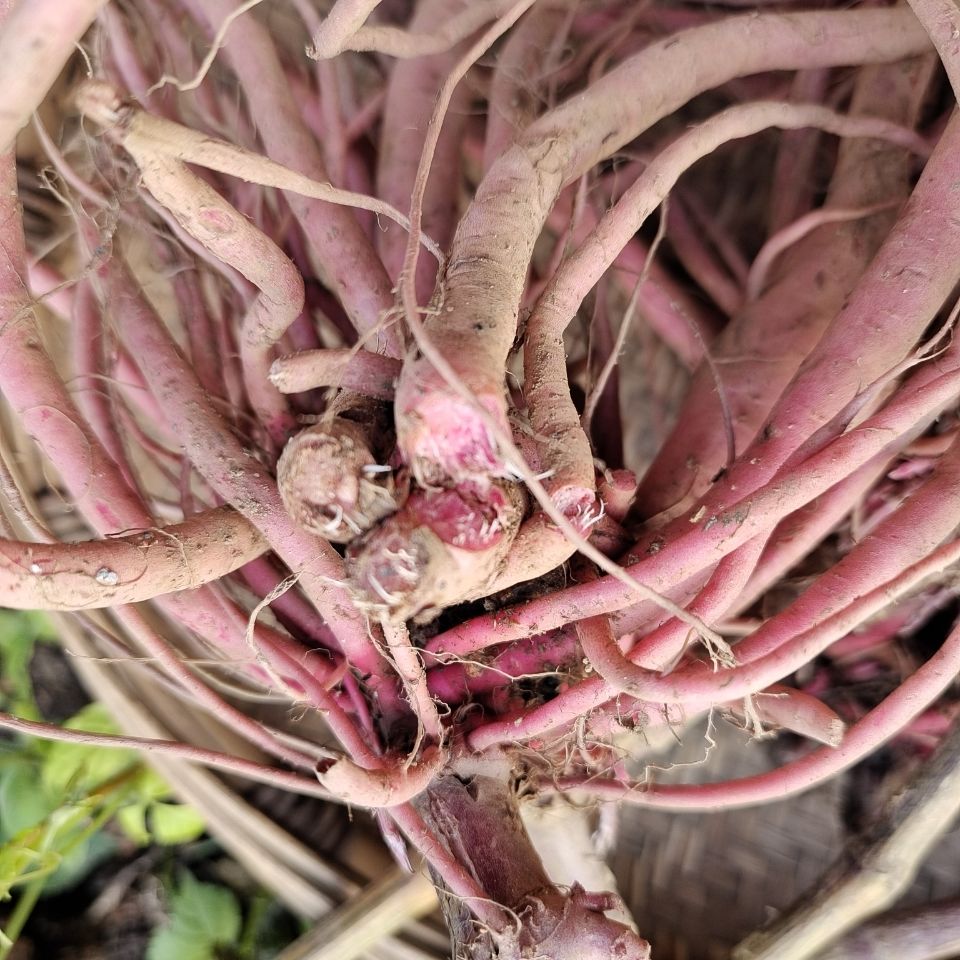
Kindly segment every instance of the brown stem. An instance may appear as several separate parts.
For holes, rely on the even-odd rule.
[[[441,903],[453,936],[454,956],[477,960],[519,960],[523,957],[548,957],[552,960],[647,960],[650,946],[625,925],[604,916],[618,901],[613,894],[590,894],[577,885],[565,892],[552,883],[520,819],[516,793],[503,780],[485,775],[463,777],[447,776],[437,779],[413,804],[456,859],[468,869],[491,900],[505,908],[515,924],[497,932],[475,924],[470,915],[470,904],[451,895],[440,879]]]

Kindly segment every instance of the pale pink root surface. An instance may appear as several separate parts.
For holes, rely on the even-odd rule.
[[[37,544],[0,540],[0,604],[15,609],[93,609],[146,600],[162,594],[193,588],[224,576],[263,553],[266,545],[262,537],[231,508],[218,508],[162,530],[149,529],[122,537],[67,544]]]
[[[889,210],[880,215],[841,224],[828,224],[807,235],[783,256],[765,294],[739,311],[711,347],[730,411],[736,451],[741,452],[752,442],[784,389],[839,312],[893,224],[896,211]],[[696,373],[676,426],[644,477],[638,495],[638,512],[651,517],[681,501],[696,501],[725,463],[726,450],[721,408],[716,397],[717,386],[710,370],[703,366]],[[861,206],[906,197],[910,173],[908,152],[901,147],[871,139],[842,140],[825,208]],[[867,66],[861,70],[852,107],[853,114],[869,114],[912,125],[924,97],[930,79],[930,60],[924,57],[904,64]],[[797,131],[784,131],[784,139]]]
[[[283,393],[295,393],[321,387],[335,387],[378,399],[393,400],[395,383],[400,371],[400,362],[395,359],[363,350],[337,349],[312,349],[277,358],[270,369],[270,381]]]
[[[512,346],[531,253],[546,217],[564,185],[702,91],[734,77],[767,70],[895,60],[925,49],[928,41],[913,17],[887,10],[733,18],[681,33],[656,43],[627,60],[580,94],[541,117],[496,161],[478,187],[472,204],[458,225],[444,278],[442,310],[424,321],[427,334],[464,382],[501,421],[507,419],[503,380],[507,356]],[[432,411],[426,416],[421,409],[460,401],[456,391],[438,378],[425,358],[404,364],[397,395],[397,442],[409,462],[432,461],[438,471],[455,478],[485,465],[490,473],[506,469],[477,423],[456,430]],[[623,90],[643,87],[649,94],[641,99],[624,95]],[[463,443],[464,433],[480,444],[476,453]],[[715,57],[718,46],[738,55]],[[424,427],[428,424],[438,431],[430,437]]]
[[[322,786],[342,802],[358,807],[385,808],[403,805],[425,789],[442,769],[446,761],[446,754],[436,746],[429,746],[421,756],[407,766],[405,757],[391,757],[387,766],[374,770],[364,769],[345,757],[335,760],[332,765],[324,763],[317,767],[317,776]]]
[[[273,159],[320,181],[327,181],[327,176],[320,149],[301,119],[298,106],[286,80],[276,48],[267,30],[254,16],[247,15],[238,18],[231,26],[225,56],[239,79],[250,108],[250,113],[268,155]],[[352,210],[291,195],[288,201],[310,244],[312,251],[321,262],[325,277],[345,308],[358,332],[367,333],[377,329],[384,315],[393,305],[388,277]],[[214,29],[237,8],[232,0],[189,0],[188,6],[200,22]],[[377,336],[392,351],[400,350],[396,333],[389,329]]]
[[[0,117],[0,151],[6,152],[11,146],[18,131],[25,126],[52,86],[83,35],[107,0],[79,0],[66,4],[58,0],[32,0],[16,3],[5,0],[0,7],[0,80],[6,105]]]

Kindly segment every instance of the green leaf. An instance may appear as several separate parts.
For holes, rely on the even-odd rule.
[[[194,940],[187,934],[178,931],[171,927],[167,927],[153,932],[147,949],[146,960],[215,960],[214,948],[211,944]]]
[[[43,848],[46,829],[42,827],[34,827],[17,834],[14,838],[0,846],[0,901],[7,899],[13,887],[34,878],[52,873],[60,861],[59,855]]]
[[[197,940],[213,945],[230,945],[238,938],[241,927],[241,916],[239,904],[233,893],[225,887],[198,882],[191,874],[184,872],[178,889],[171,899],[172,929],[188,934]]]
[[[92,871],[116,853],[118,843],[106,832],[97,832],[65,853],[54,871],[44,885],[43,896],[51,896],[73,888],[83,881]]]
[[[48,615],[40,611],[22,611],[21,615],[28,624],[36,642],[49,643],[57,641],[58,635],[55,625]]]
[[[37,630],[29,615],[24,612],[2,611],[0,615],[0,680],[0,703],[9,710],[28,719],[40,719],[34,698],[29,668],[37,636]]]
[[[157,843],[165,845],[174,845],[190,842],[202,835],[205,830],[205,821],[199,813],[188,805],[154,802],[149,809],[150,834]]]
[[[172,792],[168,784],[152,768],[144,766],[142,770],[137,774],[131,787],[139,800],[146,804],[155,800],[161,800],[169,798]]]
[[[43,781],[54,796],[67,796],[72,793],[87,794],[118,776],[138,762],[137,754],[132,751],[63,742],[56,742],[51,744],[44,758],[43,769]],[[95,733],[116,733],[117,729],[104,706],[94,703],[85,707],[64,724],[65,728]]]
[[[47,791],[40,779],[39,770],[30,761],[14,759],[0,770],[0,840],[7,840],[24,830],[41,823],[54,808]]]
[[[218,947],[234,945],[239,936],[241,925],[240,907],[234,893],[223,887],[199,882],[189,873],[184,871],[170,900],[171,920],[169,925],[154,932],[147,951],[147,960],[216,960]]]
[[[151,835],[146,824],[147,805],[143,803],[136,803],[121,808],[116,815],[117,824],[128,838],[140,845],[148,845],[151,841]]]
[[[261,892],[251,895],[245,915],[244,931],[235,949],[237,960],[263,960],[263,958],[274,957],[306,931],[294,916],[276,902],[273,897]]]

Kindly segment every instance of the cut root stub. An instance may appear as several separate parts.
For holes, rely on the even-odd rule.
[[[357,423],[339,418],[328,424],[319,424],[300,433],[288,443],[278,463],[278,486],[288,513],[305,529],[335,543],[348,543],[397,509],[398,497],[393,471],[382,467],[368,445],[366,431]]]
[[[423,623],[447,607],[483,594],[501,567],[519,526],[522,513],[522,496],[515,484],[494,482],[481,493],[447,489],[415,491],[403,507],[348,550],[347,563],[351,583],[360,603],[381,619],[397,621],[414,617]]]
[[[466,481],[477,483],[488,477],[506,477],[510,473],[484,420],[474,404],[466,402],[442,383],[432,392],[419,383],[413,388],[401,377],[397,393],[395,410],[398,446],[417,479],[424,485]],[[503,392],[495,394],[477,394],[477,400],[497,422],[505,433],[510,433],[505,414]]]

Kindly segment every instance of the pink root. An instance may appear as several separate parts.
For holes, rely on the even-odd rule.
[[[332,765],[321,763],[317,769],[317,776],[322,787],[343,802],[357,807],[382,808],[400,806],[419,794],[432,782],[442,769],[446,761],[446,755],[439,747],[431,746],[424,751],[423,755],[406,766],[401,758],[394,758],[393,765],[371,770],[362,768],[346,757],[339,757]]]

